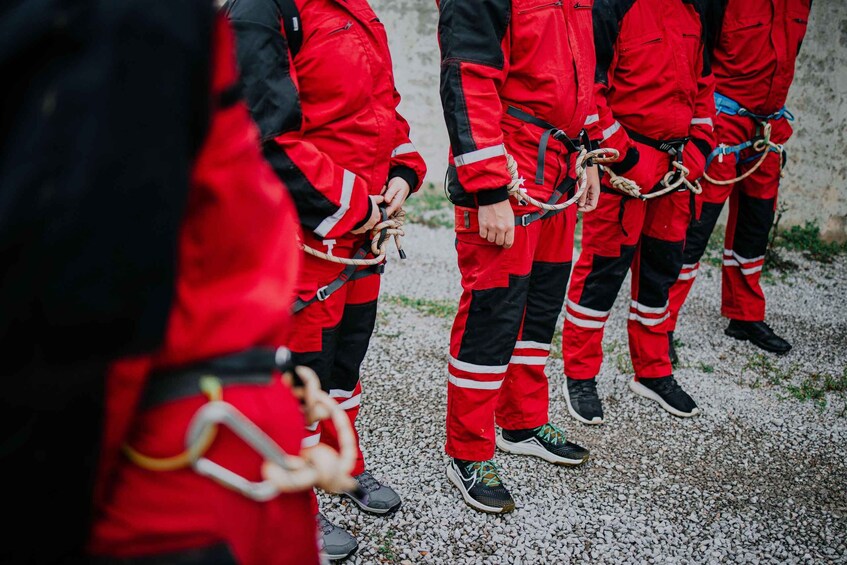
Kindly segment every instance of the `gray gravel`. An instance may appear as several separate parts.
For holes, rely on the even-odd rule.
[[[793,342],[796,348],[786,357],[763,356],[752,346],[723,336],[724,321],[719,315],[720,271],[704,264],[678,329],[682,367],[675,375],[705,412],[696,419],[680,420],[628,392],[625,320],[628,280],[608,324],[605,342],[608,355],[598,380],[608,423],[599,427],[584,426],[569,417],[563,400],[562,360],[550,359],[551,420],[566,427],[573,439],[592,449],[592,460],[578,469],[559,468],[535,459],[497,453],[505,481],[519,505],[515,513],[497,518],[468,509],[445,475],[446,358],[451,320],[427,315],[388,299],[383,303],[374,339],[363,368],[364,402],[358,425],[369,468],[404,496],[403,508],[388,519],[366,515],[338,496],[322,496],[322,506],[328,517],[357,535],[361,547],[350,563],[774,563],[847,563],[847,416],[843,394],[828,393],[826,408],[790,397],[788,386],[799,385],[812,371],[841,377],[847,369],[847,258],[828,265],[813,264],[793,255],[802,268],[794,274],[769,281],[766,287],[771,325]],[[410,226],[405,243],[410,259],[404,263],[392,261],[384,278],[384,296],[455,301],[460,290],[451,230]]]

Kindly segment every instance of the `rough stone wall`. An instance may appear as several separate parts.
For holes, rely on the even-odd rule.
[[[807,34],[798,62],[796,78],[789,95],[788,105],[797,117],[794,136],[788,145],[790,163],[783,181],[783,201],[788,209],[782,221],[787,224],[802,223],[807,220],[816,220],[828,238],[843,239],[847,238],[847,120],[847,0],[815,0]],[[436,34],[436,8],[434,0],[372,0],[374,8],[386,25],[391,46],[398,89],[403,97],[401,110],[412,125],[412,138],[429,165],[428,181],[439,185],[443,182],[448,144],[439,98],[439,61]]]

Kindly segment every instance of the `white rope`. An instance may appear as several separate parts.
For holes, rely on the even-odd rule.
[[[405,234],[403,227],[407,213],[401,208],[389,218],[376,224],[371,231],[371,252],[375,257],[366,259],[358,259],[339,257],[322,252],[303,244],[300,245],[305,253],[324,260],[344,265],[371,266],[383,263],[386,258],[386,249],[389,239],[393,239],[396,248],[401,257],[405,257],[403,250],[401,239]]]

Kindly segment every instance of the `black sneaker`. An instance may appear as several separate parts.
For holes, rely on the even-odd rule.
[[[507,489],[503,485],[499,477],[496,465],[491,461],[474,462],[452,458],[447,468],[447,475],[450,480],[460,491],[465,502],[471,507],[484,512],[493,513],[507,513],[515,510],[515,503]]]
[[[764,321],[755,322],[735,320],[731,319],[728,326],[725,330],[726,335],[742,341],[749,341],[763,350],[779,354],[784,354],[790,351],[792,347],[790,343],[776,334]]]
[[[692,417],[698,415],[700,411],[693,399],[683,390],[672,376],[657,378],[647,378],[639,380],[633,379],[629,381],[629,388],[634,393],[657,402],[668,412],[679,417]]]
[[[582,380],[567,378],[566,383],[565,394],[570,415],[582,423],[594,425],[603,424],[603,414],[602,405],[596,390],[596,382],[595,378]]]
[[[674,332],[669,330],[668,334],[668,338],[669,358],[672,365],[675,369],[678,365],[679,361],[676,351],[674,341]]]
[[[354,501],[361,509],[372,514],[385,515],[391,514],[397,510],[401,504],[401,500],[398,494],[390,487],[381,483],[368,471],[364,471],[363,473],[355,477],[360,487],[354,491],[345,492],[344,494]]]
[[[518,430],[503,430],[496,435],[496,444],[501,450],[514,454],[535,456],[555,464],[571,466],[579,465],[587,461],[589,454],[588,450],[574,443],[566,440],[566,432],[549,423],[536,428]]]
[[[337,526],[328,520],[322,513],[318,513],[317,517],[318,527],[321,534],[319,538],[319,542],[321,554],[329,561],[340,561],[346,559],[358,550],[358,544],[355,538],[345,530]]]

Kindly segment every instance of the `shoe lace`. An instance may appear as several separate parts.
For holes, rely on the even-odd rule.
[[[472,462],[467,467],[469,471],[473,472],[484,485],[490,487],[496,487],[502,484],[498,474],[499,468],[493,461]]]
[[[368,492],[372,492],[382,487],[378,480],[371,475],[369,471],[365,471],[356,478],[359,484],[364,490]]]
[[[536,429],[536,435],[540,437],[547,442],[556,445],[561,445],[565,444],[567,440],[565,431],[550,423],[547,423]]]
[[[332,532],[335,527],[322,513],[318,513],[317,518],[318,522],[318,526],[322,533],[322,534],[326,535]]]

